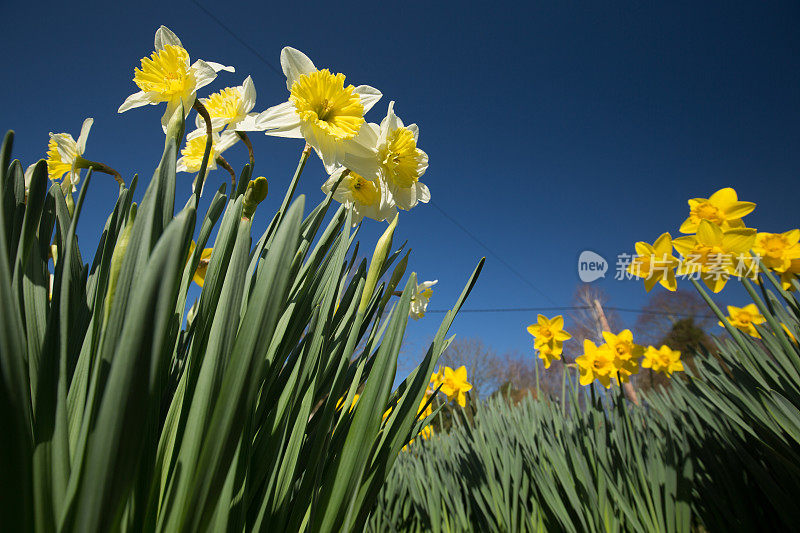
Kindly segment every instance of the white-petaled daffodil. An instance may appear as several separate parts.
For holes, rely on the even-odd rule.
[[[358,142],[366,124],[364,116],[382,96],[381,91],[366,85],[345,85],[345,75],[340,73],[334,74],[327,69],[318,70],[314,64],[305,54],[291,47],[285,47],[281,53],[281,65],[287,80],[287,87],[290,93],[288,101],[267,109],[258,118],[259,127],[264,129],[267,135],[292,138],[303,138],[315,149],[329,174],[333,174],[337,166],[342,165],[368,178],[374,178],[359,166],[359,161],[369,156],[368,149]],[[354,164],[350,164],[350,158],[357,155]]]
[[[141,58],[141,69],[135,68],[133,81],[141,90],[129,96],[117,111],[121,113],[133,108],[149,105],[155,105],[166,102],[167,106],[161,120],[163,130],[166,132],[168,122],[182,100],[187,117],[196,99],[196,91],[212,82],[222,69],[233,73],[235,68],[210,61],[197,60],[191,64],[189,55],[176,35],[163,25],[156,31],[154,45],[155,50],[150,57]]]
[[[50,140],[48,144],[47,161],[46,159],[49,179],[53,181],[61,181],[61,188],[65,195],[77,191],[77,185],[80,181],[80,170],[77,166],[78,158],[82,156],[85,151],[87,138],[93,123],[93,118],[87,118],[83,123],[77,142],[70,133],[50,133]]]
[[[378,221],[391,220],[397,215],[397,210],[392,201],[385,184],[382,180],[369,180],[358,174],[341,167],[322,185],[322,191],[328,195],[344,172],[347,173],[333,194],[333,198],[353,210],[352,219],[353,226],[357,225],[365,216]]]
[[[411,301],[409,316],[415,320],[417,320],[425,315],[429,301],[432,295],[432,291],[431,287],[439,281],[437,279],[432,281],[426,281],[417,285],[416,292]]]
[[[188,136],[186,145],[181,152],[182,156],[177,160],[176,172],[199,172],[201,166],[206,144],[207,137],[204,130],[202,135],[198,135],[194,132]],[[209,157],[207,169],[207,173],[217,168],[216,158],[237,142],[238,137],[234,131],[225,131],[221,134],[214,132],[212,135],[212,145]]]
[[[390,102],[387,114],[380,126],[376,148],[380,176],[385,180],[397,206],[406,210],[413,208],[419,202],[426,203],[430,201],[430,193],[428,187],[419,180],[426,171],[428,166],[428,155],[417,147],[419,130],[416,124],[412,124],[406,127],[398,116],[394,112],[394,102]]]
[[[260,113],[251,112],[255,105],[256,99],[256,90],[252,79],[249,75],[239,87],[228,87],[205,98],[201,98],[200,102],[204,105],[210,116],[213,131],[218,132],[225,128],[235,131],[259,131],[263,129],[258,125],[256,120]],[[198,114],[196,118],[196,130],[189,136],[206,135],[206,121]]]
[[[430,193],[428,187],[419,180],[428,168],[428,155],[417,147],[419,129],[415,123],[405,127],[402,121],[394,112],[394,101],[389,104],[387,115],[380,125],[369,123],[358,139],[370,153],[366,158],[356,153],[348,158],[348,165],[358,165],[368,177],[377,176],[386,183],[397,207],[408,211],[420,202],[426,203],[430,201]]]

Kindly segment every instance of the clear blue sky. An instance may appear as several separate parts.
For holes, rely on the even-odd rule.
[[[236,66],[236,74],[223,73],[201,95],[237,84],[251,74],[258,92],[257,111],[286,100],[285,78],[275,72],[282,46],[291,45],[307,53],[318,66],[345,73],[349,83],[373,85],[385,95],[366,118],[380,123],[390,99],[402,120],[420,124],[420,146],[431,158],[425,179],[435,204],[529,280],[525,283],[491,255],[467,308],[496,308],[568,305],[578,281],[576,263],[580,250],[593,249],[614,263],[617,253],[632,251],[635,240],[653,241],[662,231],[676,232],[687,213],[687,201],[729,185],[758,206],[747,224],[766,231],[782,231],[798,226],[797,200],[800,189],[800,10],[797,3],[596,3],[490,3],[475,9],[464,3],[339,3],[239,2],[228,4],[200,0],[201,4],[269,62],[271,68],[193,2],[16,3],[4,6],[4,83],[0,84],[0,126],[17,130],[16,154],[26,165],[45,155],[48,131],[78,133],[84,117],[95,117],[85,156],[115,166],[127,180],[137,171],[148,180],[164,145],[159,120],[163,107],[144,107],[118,115],[115,110],[134,91],[133,70],[152,50],[153,32],[163,23],[179,35],[191,56]],[[421,205],[402,216],[398,233],[414,249],[410,266],[423,279],[439,279],[430,308],[441,309],[452,304],[484,249],[434,206]],[[500,351],[515,349],[531,353],[531,340],[525,329],[536,313],[462,314],[453,329],[459,336],[478,336]],[[261,207],[261,218],[280,201],[303,143],[255,134],[256,174],[269,177],[272,203]],[[102,174],[95,177],[79,232],[87,256],[117,194],[114,182]],[[616,306],[639,307],[648,299],[641,283],[607,280],[599,282]],[[438,326],[439,314],[410,324],[406,354],[417,357]],[[302,191],[318,202],[325,169],[314,158],[303,176]],[[366,220],[361,241],[372,244],[383,225]],[[225,154],[237,169],[247,160],[241,144]],[[743,302],[744,292],[726,288],[718,298],[724,303]],[[188,196],[192,175],[180,174],[178,196]],[[210,185],[220,184],[226,175],[220,170],[211,175]],[[632,325],[636,315],[622,315]]]

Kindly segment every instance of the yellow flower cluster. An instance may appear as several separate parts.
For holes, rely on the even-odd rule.
[[[455,400],[461,408],[466,406],[466,393],[472,389],[472,384],[467,381],[467,370],[463,365],[455,370],[449,367],[441,368],[431,375],[430,382],[431,391],[434,391],[441,385],[440,391],[446,395],[449,400]]]
[[[606,342],[599,346],[587,338],[584,342],[584,354],[578,357],[575,361],[580,372],[580,385],[589,385],[597,379],[605,388],[610,388],[612,379],[624,383],[628,381],[631,375],[639,373],[639,362],[643,368],[649,368],[656,372],[662,372],[669,376],[676,371],[683,371],[683,367],[680,361],[680,352],[671,349],[665,345],[658,349],[652,346],[645,348],[634,343],[631,331],[626,329],[615,335],[610,332],[603,332],[603,337]]]
[[[537,317],[537,323],[531,325],[527,327],[527,331],[534,336],[534,347],[538,352],[539,358],[543,360],[545,368],[549,368],[554,359],[560,360],[563,349],[563,342],[572,338],[571,335],[564,330],[564,320],[562,315],[555,316],[553,319],[549,319],[540,313]]]
[[[723,188],[706,198],[689,199],[689,215],[680,227],[680,232],[690,234],[673,239],[670,233],[663,233],[652,245],[646,242],[636,242],[636,253],[627,269],[630,274],[643,279],[648,293],[657,283],[674,292],[677,286],[676,275],[700,278],[714,294],[720,292],[731,277],[748,277],[757,279],[758,263],[750,251],[760,258],[765,266],[780,275],[784,288],[788,290],[792,288],[792,281],[800,271],[800,230],[796,229],[781,233],[758,233],[756,229],[746,227],[742,218],[754,210],[756,203],[739,201],[736,191],[731,188]],[[680,258],[673,256],[673,249],[679,254]]]
[[[424,395],[418,408],[417,418],[421,420],[425,419],[433,413],[433,406],[430,400],[433,393],[438,389],[447,396],[448,400],[455,400],[460,407],[466,407],[466,393],[472,389],[472,385],[467,380],[467,371],[464,365],[454,370],[449,367],[441,368],[431,375],[429,388]],[[426,425],[420,431],[419,436],[426,440],[433,435],[433,429],[430,425]],[[355,394],[349,408],[349,412],[354,409],[359,399],[359,394]],[[336,409],[339,410],[343,408],[345,397],[341,397],[337,402]],[[384,421],[388,418],[392,411],[390,407],[383,415]],[[403,448],[404,452],[416,439],[414,438]]]

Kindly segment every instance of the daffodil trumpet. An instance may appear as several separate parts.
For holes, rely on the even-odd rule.
[[[120,174],[114,169],[107,165],[86,159],[79,155],[75,159],[75,168],[80,169],[92,169],[95,171],[111,175],[118,182],[121,187],[125,187],[125,183]]]

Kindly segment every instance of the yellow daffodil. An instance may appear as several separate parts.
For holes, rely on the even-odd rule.
[[[543,344],[538,347],[538,357],[543,360],[545,369],[549,368],[553,360],[560,360],[563,349],[563,343],[557,341],[552,344],[547,343]]]
[[[800,276],[800,259],[795,259],[790,262],[790,266],[783,272],[780,273],[780,277],[783,289],[789,291],[794,291],[794,284],[791,282],[796,279],[799,274]]]
[[[648,293],[658,282],[669,291],[675,291],[677,287],[675,271],[680,262],[672,254],[672,239],[670,233],[664,233],[651,245],[645,242],[637,242],[635,246],[636,254],[628,267],[628,271],[633,275],[644,279],[645,288]]]
[[[434,279],[433,281],[426,281],[417,285],[416,292],[411,301],[409,313],[409,316],[415,320],[417,320],[425,315],[429,301],[432,295],[432,291],[431,287],[439,281]]]
[[[426,406],[429,400],[430,396],[426,393],[423,397],[418,409],[417,418],[421,420],[426,418],[431,415],[433,411],[432,407],[432,403]],[[432,436],[433,430],[430,425],[425,425],[420,431],[419,436],[426,440]],[[414,443],[416,439],[411,439],[406,446],[403,447],[403,451],[406,451],[408,446]]]
[[[348,172],[333,194],[333,198],[353,211],[352,218],[352,223],[355,227],[365,217],[380,221],[392,221],[397,214],[397,210],[392,201],[384,182],[377,180],[368,180],[356,173],[340,167],[321,187],[323,192],[328,195],[344,172]]]
[[[780,273],[787,271],[792,265],[792,261],[800,258],[800,229],[796,229],[781,233],[771,233],[759,232],[756,236],[755,242],[753,246],[753,250],[761,259],[765,267],[769,268]]]
[[[575,363],[577,364],[580,374],[579,381],[581,385],[590,385],[593,381],[598,380],[605,388],[610,388],[611,384],[611,378],[616,376],[616,367],[614,363],[616,355],[608,344],[604,344],[598,347],[592,340],[584,339],[584,354],[576,358]]]
[[[638,359],[643,355],[644,351],[643,347],[634,343],[632,332],[627,329],[616,335],[610,332],[605,331],[601,334],[609,347],[615,353],[615,365],[620,378],[623,383],[627,381],[630,375],[638,373]]]
[[[749,251],[752,247],[756,237],[755,229],[748,228],[740,228],[724,230],[719,226],[712,223],[707,220],[702,220],[697,229],[697,234],[678,238],[672,241],[673,246],[684,258],[678,269],[678,275],[698,275],[709,288],[716,293],[722,289],[731,275],[735,275],[739,269],[739,264],[743,257],[749,257]]]
[[[728,314],[727,318],[731,325],[753,337],[758,338],[762,338],[756,329],[755,325],[765,324],[766,319],[759,311],[755,304],[750,304],[740,308],[733,306],[727,306]],[[721,321],[717,324],[724,326]]]
[[[655,372],[660,372],[670,377],[673,372],[684,371],[684,367],[680,360],[681,352],[673,350],[666,345],[662,345],[660,349],[656,349],[654,346],[650,346],[645,350],[642,365],[643,368],[649,368]]]
[[[268,135],[293,138],[302,138],[315,149],[329,174],[333,173],[338,165],[343,165],[362,175],[367,175],[360,163],[361,159],[368,158],[370,152],[356,141],[366,125],[364,116],[382,96],[378,90],[366,85],[357,86],[345,85],[345,74],[332,74],[328,69],[318,70],[314,64],[305,54],[291,47],[285,47],[281,53],[281,65],[287,80],[287,88],[290,94],[288,101],[268,109],[257,118],[258,126]],[[351,162],[345,159],[346,155],[358,156]]]
[[[534,336],[534,348],[541,351],[542,347],[546,347],[554,355],[560,355],[562,351],[563,342],[571,338],[571,335],[564,330],[564,320],[562,314],[550,319],[540,314],[536,316],[538,322],[527,327],[527,331]]]
[[[196,91],[212,82],[221,70],[235,72],[234,68],[217,63],[198,60],[191,64],[189,55],[176,35],[165,26],[161,26],[155,33],[154,51],[149,58],[141,58],[141,69],[135,68],[133,81],[139,87],[140,91],[129,96],[117,111],[121,113],[133,108],[149,105],[167,104],[161,120],[163,130],[166,132],[169,120],[182,101],[187,116],[193,105],[196,97]]]
[[[356,404],[359,399],[360,395],[356,393],[353,398],[351,405],[350,403],[349,412],[351,412],[355,408]],[[342,409],[341,408],[346,398],[346,395],[339,399],[336,406],[336,410]],[[388,414],[388,410],[386,414],[384,414],[384,419]]]
[[[211,120],[212,131],[218,132],[225,128],[232,131],[263,131],[257,122],[258,113],[251,112],[255,105],[256,99],[256,90],[252,79],[249,75],[239,87],[228,87],[199,100],[208,112]],[[204,118],[198,114],[196,118],[196,130],[189,135],[190,138],[194,136],[206,135],[206,127]]]
[[[735,190],[731,188],[723,188],[713,194],[708,199],[702,198],[689,199],[690,214],[680,227],[681,233],[691,233],[696,232],[702,220],[706,220],[724,229],[745,227],[741,218],[753,211],[757,204],[750,202],[743,202],[739,201]]]
[[[440,384],[443,378],[443,374],[444,372],[443,368],[439,368],[433,373],[432,374],[430,379],[430,383],[436,387]]]
[[[70,133],[50,133],[50,140],[48,145],[47,160],[48,176],[51,181],[61,181],[61,188],[65,195],[70,192],[75,192],[80,181],[80,171],[78,165],[79,160],[85,152],[87,138],[93,123],[93,118],[87,118],[83,123],[77,142]]]
[[[202,288],[203,286],[207,270],[213,250],[213,248],[207,248],[203,250],[203,251],[197,268],[193,276],[193,281]]]
[[[467,380],[467,371],[464,365],[455,370],[449,367],[445,367],[441,391],[451,400],[455,399],[462,408],[466,405],[466,398],[465,393],[472,389],[472,385]]]
[[[798,342],[796,338],[793,334],[789,329],[786,324],[782,323],[781,324],[781,325],[783,329],[789,338],[794,344],[798,344]]]

